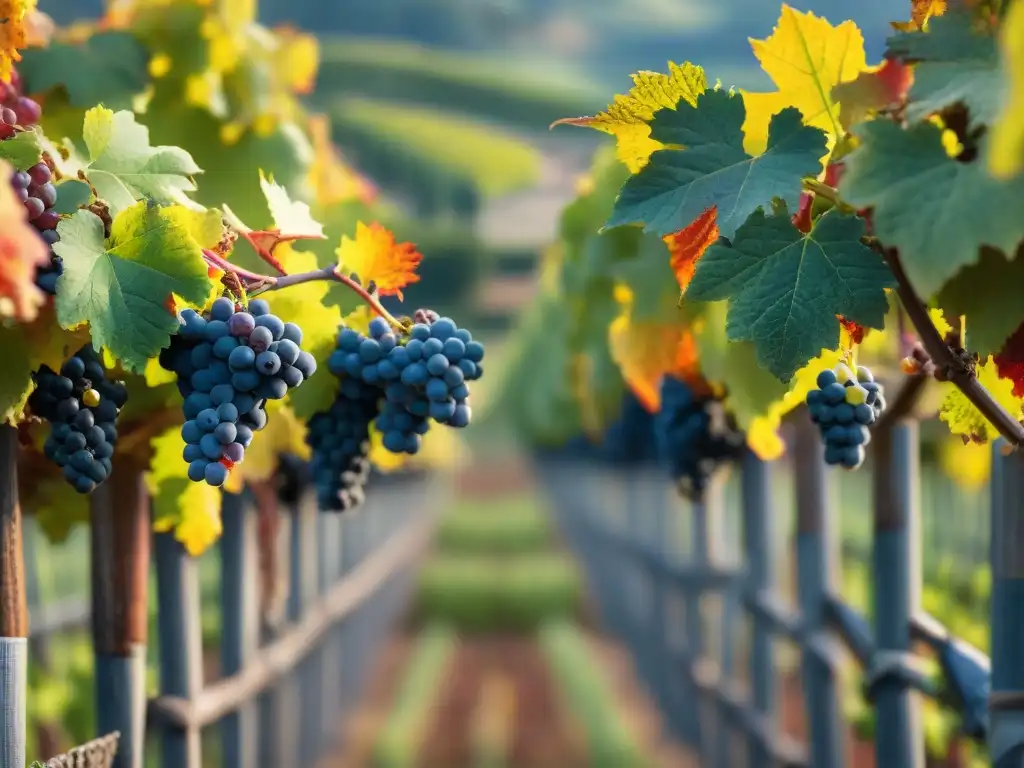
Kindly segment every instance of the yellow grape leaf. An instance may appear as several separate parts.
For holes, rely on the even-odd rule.
[[[421,280],[416,271],[423,257],[412,243],[397,243],[394,234],[376,222],[369,225],[358,222],[354,240],[344,235],[336,252],[340,268],[346,273],[356,273],[364,285],[374,282],[381,296],[395,295],[402,301],[402,288]]]
[[[220,512],[221,506],[221,490],[203,482],[195,483],[187,478],[187,465],[182,456],[185,444],[180,435],[180,427],[175,426],[152,440],[153,456],[145,479],[152,499],[155,532],[173,531],[190,555],[199,556],[217,541],[222,531]]]
[[[557,121],[552,126],[561,124],[590,127],[616,137],[618,158],[635,174],[646,165],[651,154],[662,147],[661,143],[651,138],[649,122],[657,111],[666,108],[673,109],[682,100],[695,107],[697,97],[707,89],[707,79],[703,69],[688,62],[678,65],[669,61],[667,75],[645,70],[632,75],[633,86],[626,95],[616,95],[612,104],[595,116],[568,118]]]
[[[911,20],[907,22],[892,22],[892,26],[899,31],[911,32],[924,29],[930,17],[943,15],[947,9],[947,0],[911,0]]]
[[[939,416],[941,420],[946,422],[953,434],[978,443],[988,443],[999,437],[998,431],[966,397],[961,390],[952,384],[943,384],[946,392],[940,407]],[[994,399],[1016,419],[1021,420],[1024,400],[1013,395],[1013,381],[1000,378],[993,357],[989,356],[983,364],[977,367],[976,372],[979,383],[988,390]]]
[[[26,209],[16,196],[11,185],[5,181],[0,186],[0,319],[28,322],[34,320],[47,297],[34,283],[36,268],[48,264],[50,257],[49,250],[36,229],[29,223]],[[0,178],[9,179],[15,169],[5,161],[0,161]]]
[[[310,451],[305,441],[306,432],[305,425],[299,421],[291,408],[285,406],[277,409],[268,420],[267,426],[257,434],[246,451],[243,462],[236,464],[231,473],[232,486],[227,489],[230,491],[246,482],[257,482],[269,480],[277,471],[280,454],[289,453],[307,461],[310,456]]]
[[[673,234],[665,236],[664,240],[670,252],[670,264],[679,285],[681,293],[685,291],[694,274],[697,262],[710,245],[717,241],[720,234],[717,224],[717,207],[713,206],[706,210],[686,228]]]
[[[928,314],[940,337],[944,338],[954,329],[946,320],[943,312],[941,308],[933,308],[928,310]]]
[[[982,488],[988,480],[991,473],[992,455],[990,445],[971,442],[965,443],[951,436],[940,443],[940,464],[945,474],[960,486],[968,490],[976,490]]]
[[[751,40],[751,46],[764,71],[771,77],[779,90],[769,93],[742,92],[746,113],[744,127],[744,148],[751,154],[758,155],[766,148],[768,127],[771,117],[785,107],[793,106],[801,110],[805,124],[823,129],[832,141],[844,134],[839,122],[839,105],[832,99],[832,91],[837,85],[854,79],[867,67],[862,33],[853,21],[846,21],[836,26],[810,12],[802,13],[783,3],[780,19],[771,36],[764,40]]]
[[[309,94],[314,89],[319,63],[319,44],[315,36],[298,32],[290,28],[280,28],[275,30],[278,46],[274,59],[275,72],[283,81],[288,89],[300,94]]]
[[[635,322],[627,309],[612,322],[609,328],[609,341],[611,357],[619,367],[626,383],[646,409],[653,414],[660,406],[660,386],[663,375],[670,374],[685,378],[695,375],[698,369],[698,352],[693,335],[689,330],[679,325],[668,325],[646,322]]]
[[[9,81],[13,70],[13,63],[22,59],[18,51],[27,47],[28,41],[28,29],[29,15],[36,9],[36,0],[0,0],[0,66],[0,80]]]
[[[324,235],[322,225],[313,219],[309,205],[300,201],[293,201],[285,188],[264,176],[263,170],[259,170],[259,176],[261,189],[267,201],[276,230],[281,234],[291,238],[298,237],[316,239],[322,239]]]
[[[1001,35],[1001,47],[1003,67],[1007,81],[1006,96],[1002,112],[991,129],[988,156],[988,166],[994,177],[1001,179],[1008,179],[1024,171],[1024,0],[1015,0],[1003,24]]]

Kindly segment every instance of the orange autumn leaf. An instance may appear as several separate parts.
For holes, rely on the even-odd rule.
[[[711,244],[719,238],[719,230],[717,224],[717,208],[713,206],[707,209],[683,230],[666,236],[664,240],[669,249],[671,267],[677,279],[681,291],[685,291],[694,274],[697,262]]]
[[[35,284],[34,280],[37,267],[42,267],[49,263],[49,250],[36,229],[29,224],[26,209],[15,195],[11,184],[0,184],[0,317],[28,323],[37,317],[39,308],[46,301],[46,296]],[[9,179],[14,170],[8,163],[0,161],[0,178]]]
[[[339,266],[344,272],[357,274],[364,285],[374,282],[381,296],[394,295],[403,300],[402,288],[421,280],[416,271],[423,257],[412,243],[397,243],[394,234],[376,222],[368,225],[358,222],[355,239],[344,236],[335,252],[338,258]]]
[[[629,315],[623,314],[616,319],[609,328],[609,341],[612,358],[618,365],[627,385],[646,410],[653,413],[660,408],[660,386],[662,378],[667,374],[686,379],[692,378],[697,370],[698,350],[695,338],[687,329],[678,326],[633,322]]]

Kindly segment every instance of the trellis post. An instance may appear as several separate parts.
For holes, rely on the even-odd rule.
[[[96,664],[95,669],[96,720],[98,735],[119,731],[120,740],[112,768],[143,768],[146,702],[146,653],[148,614],[148,584],[151,540],[148,496],[144,482],[144,469],[127,457],[119,457],[110,478],[93,492],[90,497],[92,630]]]
[[[829,480],[823,454],[824,448],[816,426],[802,413],[795,429],[793,454],[796,472],[797,533],[796,538],[798,600],[807,638],[803,646],[801,666],[805,708],[809,730],[810,765],[832,768],[841,768],[845,763],[842,747],[842,736],[837,683],[837,648],[826,627],[826,602],[837,578],[836,533],[829,489]]]
[[[1024,456],[1018,451],[1007,457],[1000,455],[1004,444],[1001,439],[994,448],[991,539],[992,587],[991,609],[992,687],[989,701],[990,717],[989,748],[994,768],[1018,768],[1024,764]]]
[[[9,425],[0,425],[0,763],[6,768],[24,768],[26,763],[27,707],[28,613],[22,543],[22,520],[18,494],[17,464],[18,448],[18,431]]]
[[[875,751],[878,764],[922,768],[925,757],[918,698],[896,672],[905,662],[912,650],[910,630],[911,618],[919,611],[921,586],[918,433],[917,422],[904,419],[877,431],[872,447],[874,478],[873,602],[877,655],[874,669],[868,669],[868,679],[876,699],[876,722]]]

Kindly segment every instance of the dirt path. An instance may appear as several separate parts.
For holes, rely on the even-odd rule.
[[[471,744],[473,715],[485,680],[491,675],[511,682],[514,692],[512,701],[513,723],[508,765],[536,768],[572,768],[585,766],[579,741],[575,739],[567,718],[562,710],[545,661],[536,643],[530,638],[496,637],[469,640],[461,647],[453,664],[453,673],[441,698],[436,715],[426,737],[422,752],[424,768],[468,766],[472,764]]]

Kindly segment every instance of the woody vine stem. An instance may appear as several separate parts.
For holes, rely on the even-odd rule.
[[[233,276],[237,282],[240,289],[250,298],[269,292],[308,282],[323,280],[341,283],[351,290],[377,314],[384,319],[394,328],[400,330],[406,326],[383,307],[378,298],[353,278],[342,273],[337,265],[300,273],[288,274],[275,262],[275,267],[281,274],[277,276],[264,275],[244,269],[233,264],[209,249],[203,249],[203,256],[208,265]]]

